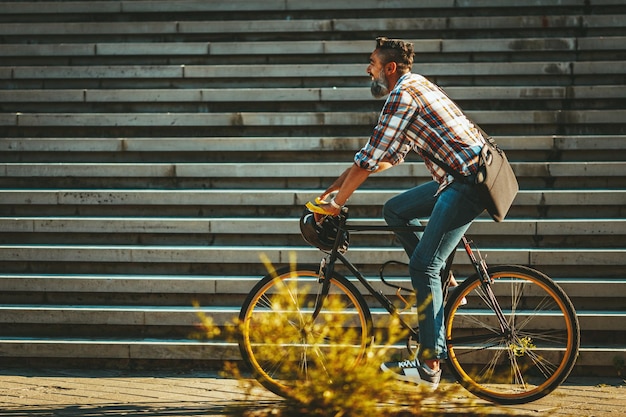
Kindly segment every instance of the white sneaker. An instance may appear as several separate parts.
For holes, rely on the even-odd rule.
[[[380,369],[385,372],[392,372],[395,378],[404,381],[422,385],[433,391],[438,387],[441,377],[441,370],[434,371],[424,364],[420,364],[417,360],[407,360],[399,362],[388,362],[381,364]]]

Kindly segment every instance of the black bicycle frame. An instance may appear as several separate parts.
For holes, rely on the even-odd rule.
[[[339,260],[357,279],[376,300],[394,317],[398,318],[401,324],[410,334],[410,338],[418,341],[418,331],[402,318],[396,306],[381,291],[377,291],[360,272],[338,249],[345,243],[342,241],[345,231],[411,231],[416,232],[424,230],[425,226],[411,225],[399,227],[393,227],[385,225],[346,225],[347,219],[346,213],[342,213],[337,217],[338,223],[338,231],[333,249],[329,252],[328,261],[320,265],[320,280],[322,284],[322,291],[312,317],[317,317],[322,307],[323,302],[329,292],[330,282],[326,277],[332,277],[336,261]],[[485,261],[478,250],[478,258],[474,253],[471,247],[471,242],[463,235],[461,242],[476,272],[481,279],[481,283],[491,307],[497,316],[502,333],[511,332],[509,326],[491,288],[491,282]],[[453,251],[447,260],[441,276],[448,276],[456,251]]]
[[[347,267],[350,271],[367,290],[393,317],[397,318],[403,327],[410,333],[410,337],[418,341],[418,331],[415,329],[401,317],[397,307],[393,304],[389,298],[384,295],[381,291],[377,291],[351,262],[341,254],[337,252],[336,256],[346,268]]]

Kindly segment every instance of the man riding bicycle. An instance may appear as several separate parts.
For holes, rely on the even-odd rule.
[[[434,180],[419,185],[392,198],[384,204],[383,215],[389,226],[404,226],[414,219],[429,217],[428,223],[420,237],[412,232],[395,232],[410,259],[409,268],[412,284],[416,291],[420,312],[418,316],[420,343],[416,358],[407,361],[383,363],[380,367],[386,371],[393,371],[399,379],[424,384],[433,389],[437,387],[441,375],[440,361],[447,358],[444,330],[444,314],[441,272],[448,257],[456,247],[473,220],[485,209],[478,196],[471,180],[477,171],[480,151],[486,141],[480,132],[451,99],[437,86],[422,76],[411,72],[414,56],[413,44],[403,40],[376,38],[376,49],[372,52],[367,72],[371,78],[371,92],[376,99],[388,96],[373,132],[365,146],[355,154],[353,165],[341,174],[317,200],[317,204],[313,209],[317,216],[336,216],[352,194],[372,174],[402,163],[411,148],[422,157]],[[466,182],[457,181],[431,160],[433,155],[470,180]],[[334,198],[328,199],[335,192]]]

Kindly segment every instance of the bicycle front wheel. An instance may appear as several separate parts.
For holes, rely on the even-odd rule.
[[[243,360],[254,373],[258,381],[269,390],[284,397],[290,397],[298,382],[326,376],[332,378],[334,365],[330,360],[336,360],[340,350],[343,362],[348,356],[354,366],[363,358],[370,343],[372,322],[370,310],[362,296],[351,282],[337,273],[330,280],[328,295],[322,296],[322,286],[318,272],[313,267],[297,268],[283,268],[262,278],[249,294],[240,311],[240,333],[239,346]],[[315,306],[323,299],[321,314],[314,317]]]
[[[519,266],[500,266],[488,269],[491,282],[488,286],[483,285],[479,277],[474,275],[465,280],[453,294],[446,305],[446,331],[450,370],[463,386],[478,397],[501,404],[520,404],[536,400],[549,394],[565,380],[574,366],[578,353],[580,340],[578,320],[573,305],[565,293],[553,280],[535,269]],[[507,326],[503,330],[487,293],[491,289],[503,313]],[[467,301],[466,305],[462,302],[463,298]]]

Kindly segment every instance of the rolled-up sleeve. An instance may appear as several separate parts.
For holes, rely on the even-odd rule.
[[[401,90],[394,90],[387,99],[379,117],[378,123],[366,145],[355,155],[354,162],[357,166],[370,171],[375,171],[378,167],[379,162],[384,159],[395,165],[401,163],[412,147],[411,142],[405,135],[405,131],[413,116],[418,109],[417,104],[409,94]]]

